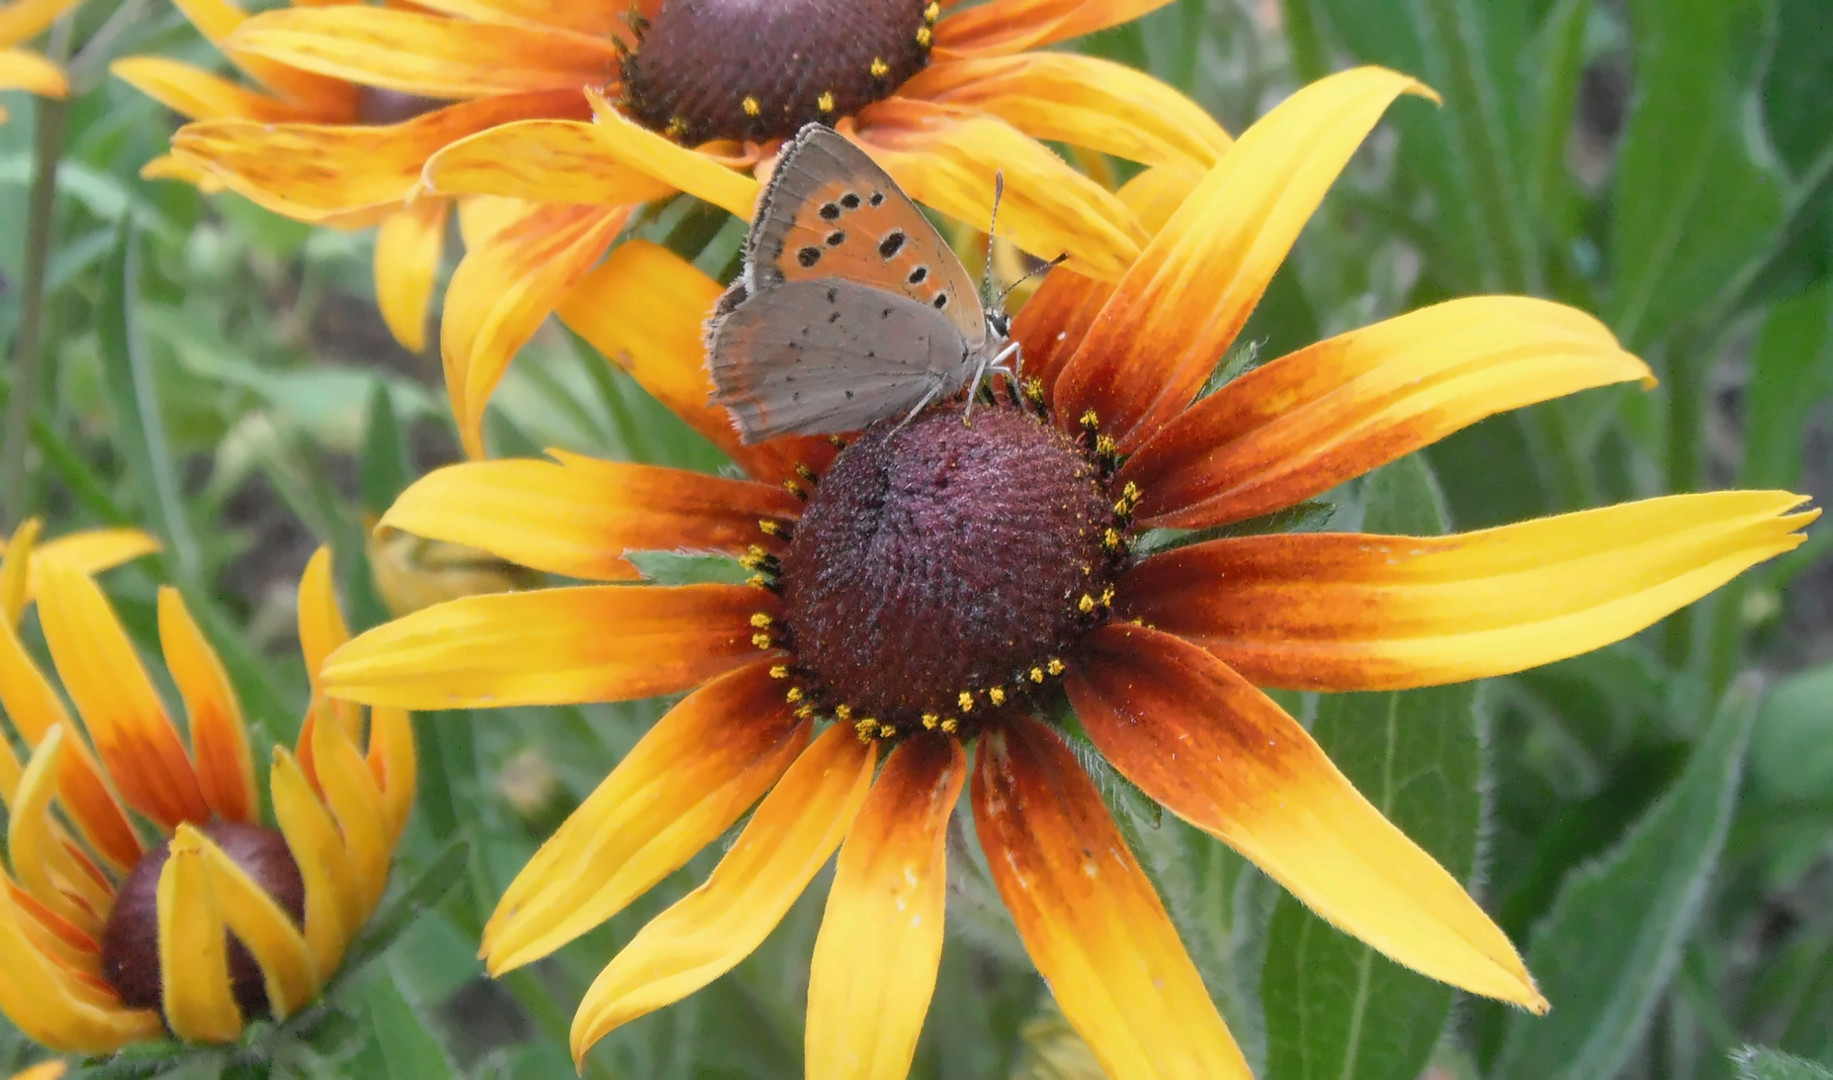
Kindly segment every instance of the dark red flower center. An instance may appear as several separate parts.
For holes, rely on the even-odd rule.
[[[969,737],[986,715],[1052,684],[1079,638],[1109,617],[1133,497],[1110,495],[1104,458],[1067,436],[1032,411],[1011,406],[979,407],[966,420],[959,402],[931,409],[905,426],[882,422],[846,448],[821,477],[795,530],[776,581],[783,598],[783,623],[774,636],[794,653],[790,699],[855,726],[863,736],[891,737],[927,727]]]
[[[653,22],[639,26],[640,44],[622,61],[622,109],[644,125],[692,145],[715,139],[761,140],[787,137],[812,120],[829,123],[884,98],[927,64],[938,6],[933,0],[666,0]]]
[[[147,852],[121,885],[103,931],[101,946],[101,970],[126,1005],[138,1008],[162,1008],[161,964],[158,945],[157,891],[160,876],[169,855],[168,840]],[[304,915],[304,886],[300,871],[281,833],[267,827],[231,822],[212,822],[199,828],[302,926]],[[269,1007],[264,980],[253,955],[231,936],[227,950],[234,997],[245,1018],[268,1015]]]

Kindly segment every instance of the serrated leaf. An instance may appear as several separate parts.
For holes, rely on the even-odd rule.
[[[1573,870],[1531,941],[1526,960],[1553,1008],[1546,1017],[1512,1015],[1494,1076],[1535,1080],[1613,1077],[1639,1043],[1653,1010],[1674,971],[1727,834],[1755,708],[1752,696],[1740,689],[1727,696],[1693,750],[1690,760],[1675,782],[1616,847],[1598,861]]]
[[[1833,1080],[1833,1071],[1815,1063],[1767,1048],[1747,1047],[1733,1053],[1732,1060],[1737,1070],[1738,1080]]]
[[[1309,1080],[1322,1077],[1410,1080],[1424,1071],[1451,1009],[1452,988],[1407,970],[1323,922],[1293,897],[1282,894],[1274,911],[1262,981],[1268,1033],[1268,1075],[1275,1080]],[[1322,695],[1312,733],[1334,762],[1378,809],[1461,880],[1469,880],[1475,865],[1482,810],[1480,741],[1475,715],[1476,685],[1467,684],[1403,692]],[[1368,482],[1366,530],[1427,536],[1445,531],[1445,520],[1433,481],[1422,460],[1416,455],[1382,469]]]

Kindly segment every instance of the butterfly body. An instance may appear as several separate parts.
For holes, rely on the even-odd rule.
[[[715,402],[728,407],[743,441],[749,443],[787,433],[814,434],[855,430],[950,397],[998,366],[1010,349],[1002,313],[989,316],[966,269],[919,209],[865,153],[832,129],[810,124],[785,146],[747,239],[743,274],[722,298],[708,326],[707,349]]]

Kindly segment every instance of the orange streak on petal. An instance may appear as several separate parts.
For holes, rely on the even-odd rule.
[[[935,985],[943,943],[947,824],[966,776],[965,753],[956,739],[920,736],[903,742],[889,757],[845,839],[813,954],[805,1044],[808,1080],[901,1080],[908,1074]]]
[[[1266,695],[1200,648],[1166,633],[1113,623],[1088,638],[1089,662],[1072,672],[1066,685],[1078,717],[1105,757],[1149,795],[1196,826],[1224,840],[1277,880],[1323,918],[1409,967],[1467,990],[1544,1012],[1547,1007],[1511,943],[1450,874],[1383,817],[1336,768],[1307,732]]]
[[[238,68],[280,95],[295,102],[312,115],[327,120],[354,120],[360,87],[340,79],[330,78],[258,56],[231,51],[225,45],[226,39],[250,18],[247,12],[228,0],[175,0],[175,5],[205,38],[224,51]]]
[[[461,436],[470,457],[483,457],[483,410],[514,356],[579,279],[601,258],[626,223],[632,208],[565,205],[535,205],[515,222],[492,234],[484,245],[467,251],[448,287],[440,340],[448,386]]]
[[[648,241],[633,240],[620,244],[602,264],[579,281],[557,309],[561,319],[645,389],[759,480],[772,482],[791,477],[798,461],[820,472],[832,459],[835,449],[823,438],[785,437],[750,446],[742,445],[727,410],[709,403],[712,387],[703,358],[704,324],[723,288],[680,256]]]
[[[1411,79],[1377,68],[1361,68],[1325,78],[1302,89],[1251,127],[1201,182],[1139,257],[1059,378],[1055,393],[1060,416],[1072,425],[1087,409],[1096,411],[1104,432],[1119,439],[1123,450],[1133,450],[1190,403],[1251,312],[1296,237],[1334,179],[1391,102],[1403,92],[1428,93]]]
[[[948,16],[935,27],[935,55],[939,59],[957,56],[1006,55],[1047,45],[1136,19],[1166,4],[1171,0],[991,0],[983,4]]]
[[[664,587],[610,585],[578,587],[469,597],[437,605],[364,633],[334,654],[323,671],[327,693],[365,703],[424,709],[631,700],[685,690],[756,655],[751,615],[776,612],[775,597],[761,590],[723,584]]]
[[[1300,502],[1497,412],[1612,383],[1653,379],[1646,364],[1622,350],[1602,323],[1569,307],[1526,297],[1478,297],[1446,302],[1330,339],[1251,370],[1179,415],[1126,463],[1120,479],[1136,481],[1145,491],[1139,515],[1149,527],[1202,528],[1259,515]]]
[[[755,543],[780,553],[783,543],[759,533],[759,519],[795,519],[801,504],[782,488],[656,466],[602,461],[553,450],[555,461],[511,460],[465,463],[434,471],[410,486],[386,513],[381,523],[427,538],[472,546],[527,567],[589,580],[632,580],[640,576],[625,554],[645,550],[739,554]]]
[[[296,104],[262,94],[218,76],[176,61],[154,56],[137,56],[116,60],[110,66],[111,73],[189,120],[216,120],[235,119],[265,122],[336,122],[344,117],[318,115]]]
[[[1020,717],[981,736],[972,791],[975,822],[993,876],[1032,958],[1064,1012],[1111,1077],[1251,1078],[1250,1072],[1209,997],[1160,900],[1142,872],[1092,784],[1059,737],[1034,719]]]
[[[794,717],[783,696],[783,682],[769,677],[769,660],[718,677],[671,709],[537,852],[507,889],[484,930],[482,953],[495,976],[540,958],[613,916],[719,836],[778,781],[811,740],[811,725]]]
[[[519,25],[551,32],[564,31],[598,41],[618,39],[634,46],[628,16],[636,7],[631,4],[599,3],[572,3],[554,0],[416,0],[417,6],[433,11],[443,12],[484,23]]]
[[[0,965],[4,965],[5,977],[0,979],[0,1012],[31,1039],[53,1049],[71,1053],[108,1054],[132,1042],[154,1038],[163,1030],[157,1012],[99,1004],[81,988],[79,976],[38,950],[22,926],[23,920],[31,917],[15,905],[10,881],[0,891]]]
[[[1789,493],[1753,491],[1669,496],[1459,535],[1428,537],[1304,533],[1240,537],[1197,544],[1151,557],[1132,570],[1119,586],[1129,615],[1199,644],[1257,684],[1312,690],[1374,690],[1441,684],[1509,673],[1590,651],[1633,634],[1721,585],[1746,568],[1797,546],[1818,511],[1788,513],[1807,500]]]
[[[847,725],[835,725],[805,750],[761,803],[729,851],[704,884],[646,925],[598,976],[583,998],[573,1022],[571,1044],[578,1064],[592,1045],[620,1025],[683,998],[733,967],[761,943],[840,844],[871,784],[877,744],[862,744]]]
[[[158,617],[162,651],[173,679],[187,708],[191,746],[197,763],[198,781],[205,801],[216,816],[233,821],[252,821],[257,805],[252,757],[240,706],[225,669],[188,612],[175,588],[163,587],[158,594]]]
[[[622,161],[608,149],[608,140],[600,125],[576,120],[530,119],[495,127],[454,142],[428,160],[423,175],[427,189],[444,194],[485,194],[519,198],[541,203],[569,203],[611,206],[648,202],[674,195],[678,188]]]
[[[443,254],[449,205],[445,199],[421,198],[386,217],[377,231],[374,264],[378,307],[393,336],[405,348],[417,354],[425,349],[428,307]]]
[[[80,856],[67,847],[67,838],[54,813],[55,777],[65,731],[61,726],[50,732],[32,755],[9,801],[6,839],[8,860],[26,890],[38,901],[93,939],[99,936],[105,916],[112,905],[112,889],[88,873]]]

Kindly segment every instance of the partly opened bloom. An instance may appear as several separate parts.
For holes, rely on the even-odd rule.
[[[1060,1008],[1112,1077],[1241,1077],[1247,1070],[1154,891],[1058,726],[1065,700],[1095,748],[1144,792],[1245,855],[1335,925],[1428,976],[1537,1011],[1546,1007],[1514,948],[1457,881],[1381,816],[1260,686],[1339,691],[1415,687],[1514,672],[1620,640],[1801,539],[1800,497],[1771,491],[1675,496],[1445,538],[1305,533],[1231,536],[1138,555],[1145,530],[1206,530],[1294,505],[1496,411],[1650,374],[1592,317],[1545,301],[1502,296],[1451,301],[1346,334],[1265,364],[1204,398],[1198,394],[1328,186],[1393,98],[1422,87],[1388,71],[1362,68],[1318,82],[1272,111],[1194,183],[1154,169],[1124,193],[1155,236],[1116,284],[1055,272],[1018,316],[1026,392],[964,418],[959,402],[867,430],[843,448],[797,438],[741,447],[707,399],[697,328],[719,287],[658,248],[626,244],[592,278],[601,290],[567,312],[574,325],[736,459],[753,481],[574,457],[465,464],[431,474],[406,492],[384,521],[600,584],[454,601],[372,631],[339,650],[324,670],[329,694],[414,708],[631,699],[690,690],[523,869],[486,928],[484,955],[497,973],[538,959],[626,906],[761,802],[706,883],[647,925],[602,971],[575,1016],[573,1051],[717,978],[758,945],[836,849],[838,868],[813,956],[805,1047],[811,1077],[902,1076],[913,1054],[942,948],[946,825],[965,784],[990,871]],[[641,586],[625,554],[644,548],[735,553],[757,573],[750,585]]]
[[[16,47],[40,34],[68,10],[76,5],[79,0],[16,0],[0,5],[0,91],[20,90],[50,98],[64,98],[70,92],[66,75],[58,64],[34,52]],[[7,115],[5,108],[0,106],[0,122],[4,122]]]
[[[189,739],[181,735],[106,597],[79,567],[51,556],[34,560],[38,620],[72,711],[17,635],[32,537],[27,528],[7,551],[0,572],[0,696],[10,742],[30,749],[22,764],[10,749],[0,751],[0,791],[7,810],[7,853],[0,871],[0,1011],[31,1038],[59,1051],[99,1055],[170,1032],[187,1041],[213,1043],[236,1040],[248,1020],[269,1014],[282,1019],[316,998],[382,895],[414,789],[415,762],[407,713],[390,707],[372,710],[365,754],[362,709],[317,698],[294,751],[275,748],[269,786],[277,827],[263,822],[248,732],[224,669],[174,589],[159,593],[158,625],[165,662],[185,709]],[[301,583],[301,635],[310,671],[347,636],[332,597],[328,555],[318,554]]]
[[[189,120],[248,125],[275,132],[265,169],[280,168],[293,148],[285,143],[285,132],[295,125],[339,130],[349,143],[371,147],[385,144],[402,128],[443,103],[374,88],[303,70],[225,45],[225,40],[250,17],[227,0],[176,0],[198,31],[219,47],[253,85],[245,85],[168,58],[153,56],[126,57],[111,64],[112,73]],[[447,220],[447,200],[428,197],[407,202],[404,189],[387,198],[347,197],[344,205],[328,207],[287,198],[285,193],[231,184],[273,211],[298,219],[349,228],[379,225],[374,262],[378,305],[388,327],[404,347],[417,352],[424,348],[427,310],[443,251]],[[143,176],[179,179],[211,192],[225,186],[217,175],[180,155],[167,155],[147,164]],[[319,177],[321,183],[355,190],[366,179],[361,175]],[[371,169],[386,169],[386,163],[372,156],[367,161]]]
[[[750,172],[806,121],[826,121],[856,139],[917,199],[982,229],[990,217],[996,169],[1008,178],[999,231],[1044,258],[1067,251],[1084,274],[1116,279],[1147,238],[1138,220],[1104,188],[1068,167],[1037,140],[1054,140],[1142,162],[1208,168],[1227,147],[1227,136],[1202,110],[1163,83],[1118,64],[1065,53],[1030,51],[1138,17],[1166,0],[997,0],[945,15],[936,0],[782,0],[640,0],[636,3],[549,4],[514,0],[430,0],[416,8],[296,7],[254,16],[224,41],[232,52],[390,90],[462,101],[389,130],[357,131],[337,123],[216,122],[188,125],[174,138],[174,155],[267,206],[302,216],[345,213],[400,201],[421,181],[440,194],[489,194],[527,200],[488,223],[467,224],[468,253],[451,283],[441,335],[448,388],[467,448],[481,456],[482,410],[513,355],[607,249],[640,205],[681,190],[748,217],[757,191]]]

